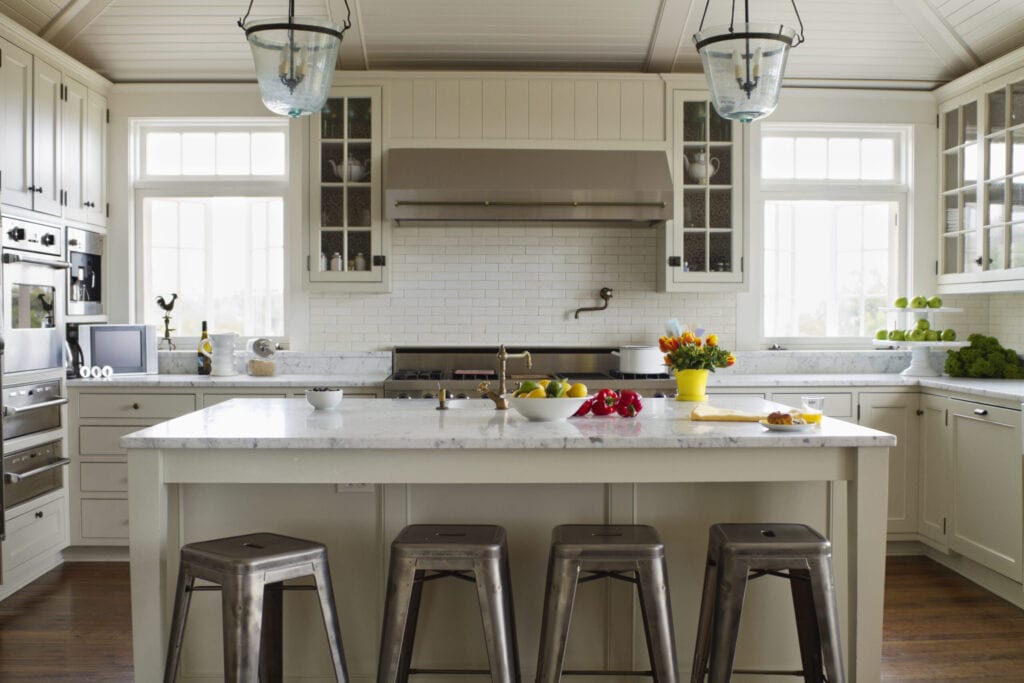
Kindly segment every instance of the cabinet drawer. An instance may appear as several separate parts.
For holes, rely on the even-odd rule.
[[[129,508],[128,501],[124,499],[81,499],[81,533],[83,538],[97,539],[101,538],[120,539],[127,539],[129,534]]]
[[[58,499],[36,508],[32,509],[6,520],[6,539],[2,545],[3,568],[5,573],[9,572],[24,563],[46,553],[61,549],[67,536],[67,523],[64,499]]]
[[[126,492],[128,488],[128,468],[127,463],[80,463],[80,490],[90,492]]]
[[[127,453],[119,444],[120,438],[125,435],[142,429],[145,425],[140,424],[129,426],[80,426],[78,431],[79,437],[79,454],[84,455],[123,455]]]
[[[799,393],[775,393],[771,395],[771,400],[797,408],[802,408],[801,396],[824,396],[824,415],[836,418],[846,418],[854,416],[852,394],[848,393],[828,393],[818,392],[810,390]]]
[[[171,418],[180,416],[195,410],[195,398],[193,394],[86,394],[79,395],[79,417],[84,418]]]

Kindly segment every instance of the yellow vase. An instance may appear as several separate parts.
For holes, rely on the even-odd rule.
[[[677,370],[675,374],[677,385],[677,390],[676,401],[689,401],[698,402],[707,400],[706,387],[709,371],[705,369],[687,369],[685,370]]]

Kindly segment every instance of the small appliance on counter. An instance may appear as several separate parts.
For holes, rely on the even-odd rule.
[[[248,343],[247,348],[255,357],[248,360],[247,365],[247,374],[254,376],[273,376],[276,371],[276,363],[272,358],[275,351],[275,346],[273,342],[266,338],[257,338]]]
[[[69,323],[66,325],[65,346],[65,363],[66,377],[69,379],[76,379],[81,377],[81,371],[84,364],[84,355],[79,340],[79,324],[75,323]]]
[[[80,324],[78,328],[78,344],[81,349],[81,365],[93,367],[110,366],[115,374],[123,375],[136,374],[158,374],[157,333],[155,325],[137,324]]]

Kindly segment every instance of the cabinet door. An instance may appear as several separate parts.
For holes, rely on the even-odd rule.
[[[897,435],[897,445],[889,451],[888,529],[890,533],[914,533],[917,529],[917,489],[918,463],[916,447],[919,421],[917,395],[876,393],[861,393],[859,397],[859,421],[862,425]]]
[[[84,181],[83,200],[86,212],[86,221],[92,225],[103,226],[107,225],[107,179],[106,175],[107,163],[107,101],[105,97],[90,90],[88,95],[84,133]]]
[[[62,106],[61,157],[61,169],[64,211],[65,217],[74,220],[85,220],[86,211],[83,203],[86,111],[88,91],[85,86],[69,78],[64,78],[65,98]]]
[[[1022,447],[1020,431],[1020,412],[952,399],[950,416],[953,453],[953,502],[952,527],[949,541],[951,549],[1018,582],[1022,582],[1022,527],[1024,523],[1024,504],[1022,500]]]
[[[28,189],[32,182],[32,55],[0,38],[0,202],[31,210],[33,195]]]
[[[313,115],[311,126],[311,218],[308,270],[311,281],[365,284],[364,289],[377,289],[385,280],[386,259],[383,252],[381,206],[381,89],[377,87],[335,87],[321,114]]]
[[[669,225],[666,240],[667,255],[660,267],[666,268],[665,287],[670,291],[698,283],[716,284],[719,288],[734,289],[743,279],[741,219],[742,209],[740,186],[742,163],[740,156],[741,125],[718,116],[704,92],[676,91],[674,95],[674,153],[675,218]]]
[[[950,517],[951,494],[949,485],[950,455],[948,432],[948,406],[946,398],[927,395],[922,395],[920,401],[921,421],[918,440],[918,532],[944,550],[948,547],[947,524]]]
[[[60,71],[35,57],[33,68],[33,107],[32,166],[33,210],[53,215],[61,216],[60,189],[60,168],[61,92],[62,80]]]

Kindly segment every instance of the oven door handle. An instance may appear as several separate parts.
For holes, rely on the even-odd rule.
[[[18,483],[24,480],[70,464],[71,460],[68,458],[62,458],[38,468],[20,473],[4,473],[4,479],[5,483]]]
[[[7,417],[40,409],[64,405],[68,403],[68,398],[61,398],[25,406],[18,407],[10,406],[3,407],[3,416]]]
[[[3,264],[22,263],[45,266],[57,269],[70,269],[72,263],[65,261],[55,261],[22,256],[17,254],[4,253],[2,257]]]

